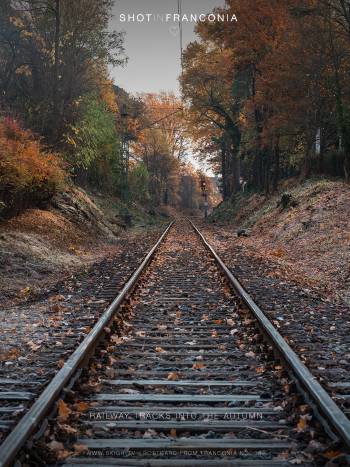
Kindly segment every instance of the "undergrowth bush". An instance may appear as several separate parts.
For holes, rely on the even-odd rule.
[[[6,118],[0,121],[0,217],[5,217],[17,214],[25,208],[44,205],[51,198],[64,183],[65,177],[65,172],[60,159],[57,155],[47,152],[37,138],[29,131],[22,128],[17,121]]]

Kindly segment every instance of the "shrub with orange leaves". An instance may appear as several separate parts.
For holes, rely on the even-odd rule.
[[[55,154],[46,152],[40,141],[29,131],[22,128],[17,121],[6,117],[0,123],[0,216],[7,216],[17,214],[24,209],[29,207],[38,206],[48,201],[65,182],[65,172],[60,158]]]

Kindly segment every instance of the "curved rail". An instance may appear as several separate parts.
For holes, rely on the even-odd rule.
[[[120,306],[134,288],[139,278],[149,264],[155,253],[171,228],[174,222],[173,220],[167,227],[157,242],[146,256],[141,264],[132,275],[118,295],[102,315],[88,335],[84,339],[34,403],[27,413],[22,418],[13,430],[0,446],[0,467],[9,467],[14,460],[16,455],[36,428],[43,420],[50,410],[64,388],[84,362],[99,341],[103,335],[106,327],[110,324],[116,312]]]
[[[308,398],[320,416],[320,420],[327,431],[331,428],[350,450],[350,421],[303,363],[266,316],[257,304],[227,267],[219,256],[203,235],[190,219],[189,221],[194,230],[200,238],[205,246],[214,258],[237,294],[241,297],[243,301],[257,320],[262,330],[284,361],[298,383],[300,388]]]

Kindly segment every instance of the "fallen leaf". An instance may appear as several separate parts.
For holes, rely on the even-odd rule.
[[[75,455],[79,455],[84,452],[88,451],[88,447],[82,444],[77,443],[73,445]]]
[[[324,456],[329,459],[332,459],[337,457],[342,453],[339,451],[333,450],[329,450],[324,453]]]
[[[66,308],[60,304],[58,303],[56,303],[51,306],[51,311],[57,313],[58,313],[65,310]]]
[[[111,366],[118,361],[118,360],[114,358],[111,356],[109,356],[109,365]]]
[[[299,432],[304,432],[307,426],[307,421],[305,416],[301,416],[297,425],[296,431]]]
[[[20,293],[22,295],[27,295],[31,292],[31,288],[30,287],[26,287],[22,289],[21,288]]]
[[[54,296],[53,296],[49,298],[49,302],[53,303],[61,301],[62,301],[66,298],[62,295],[56,295]]]
[[[17,359],[21,354],[19,349],[15,348],[11,348],[11,349],[3,354],[0,355],[0,361],[9,361]]]
[[[69,417],[72,411],[71,410],[65,402],[61,399],[60,399],[58,403],[58,417],[59,421],[66,421]]]
[[[63,361],[65,360],[61,359],[57,362],[57,366],[60,368],[62,368],[63,367],[65,362]]]
[[[271,251],[271,255],[276,256],[274,257],[281,258],[285,254],[283,249],[282,248],[278,248],[276,249]]]
[[[79,402],[75,404],[75,406],[76,410],[81,413],[86,411],[90,408],[90,404],[86,402]]]
[[[79,431],[77,429],[72,427],[72,426],[65,424],[59,424],[59,428],[66,433],[71,434],[75,434]]]
[[[172,372],[170,372],[168,375],[167,379],[171,381],[179,380],[177,379],[179,378],[177,374],[178,373]]]
[[[194,363],[192,367],[192,369],[201,369],[205,367],[204,363],[200,361],[198,361]]]
[[[28,347],[33,351],[38,351],[36,350],[40,349],[41,345],[36,344],[32,341],[31,340],[27,342]]]
[[[124,342],[124,339],[123,338],[118,336],[119,335],[115,335],[111,336],[110,340],[115,344],[120,344]]]

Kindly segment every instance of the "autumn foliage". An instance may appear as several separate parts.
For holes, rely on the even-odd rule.
[[[187,46],[183,57],[184,71],[181,77],[182,93],[189,110],[189,127],[199,154],[207,159],[222,176],[223,197],[227,200],[240,190],[242,178],[250,190],[263,191],[268,194],[278,189],[280,181],[291,176],[306,178],[314,175],[339,176],[350,182],[350,98],[349,90],[350,50],[350,14],[349,3],[338,0],[226,0],[224,6],[215,10],[221,13],[236,14],[239,22],[204,22],[197,25],[198,39]]]
[[[31,133],[10,120],[1,123],[0,200],[2,204],[2,215],[14,215],[25,208],[37,206],[50,198],[65,177],[59,161],[64,162],[71,181],[84,188],[119,197],[128,203],[140,203],[152,209],[163,204],[195,209],[203,200],[198,191],[198,176],[187,164],[188,139],[185,135],[184,115],[182,101],[171,93],[149,94],[134,96],[114,84],[109,74],[110,66],[125,64],[124,33],[109,29],[115,1],[75,0],[21,0],[17,2],[2,0],[0,4],[0,116],[16,116]],[[43,144],[55,152],[56,156],[45,151]],[[32,134],[38,135],[37,141]]]
[[[56,0],[22,0],[18,2],[6,0],[0,2],[0,116],[14,115],[44,143],[67,164],[67,171],[75,183],[119,194],[126,174],[121,159],[121,138],[116,125],[119,110],[114,86],[108,74],[108,65],[117,65],[123,63],[123,34],[109,29],[109,20],[113,4],[112,0],[97,2],[93,0]],[[4,140],[1,171],[1,196],[10,211],[14,213],[23,208],[49,198],[58,185],[57,180],[62,178],[57,157],[46,153],[40,143],[35,141],[31,134],[17,128],[14,135],[7,137],[8,127],[1,129]],[[15,161],[20,165],[16,169]]]
[[[147,174],[148,188],[148,198],[154,206],[167,205],[184,209],[198,209],[203,201],[200,192],[200,174],[195,171],[188,162],[186,155],[188,151],[188,139],[186,135],[184,111],[181,100],[172,93],[162,92],[158,94],[149,93],[140,96],[142,104],[143,113],[139,120],[138,130],[131,145],[133,154],[141,161]]]
[[[1,215],[6,215],[20,212],[24,208],[46,202],[53,196],[59,186],[64,183],[65,173],[59,158],[54,154],[46,152],[39,140],[35,138],[31,132],[22,128],[16,121],[8,118],[0,122],[0,189]]]

